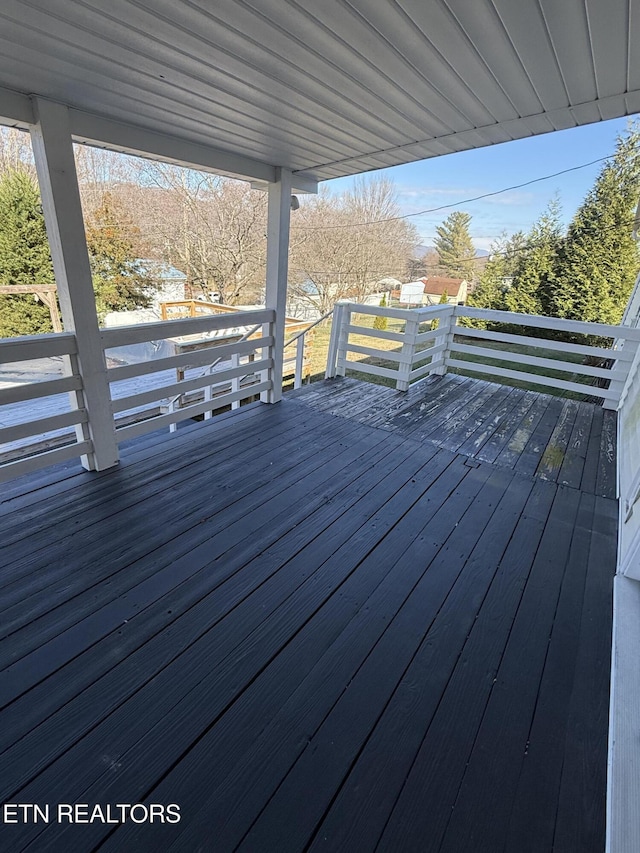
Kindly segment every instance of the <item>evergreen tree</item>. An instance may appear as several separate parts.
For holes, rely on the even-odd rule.
[[[603,167],[595,183],[571,222],[564,248],[561,252],[559,270],[551,301],[554,315],[572,319],[608,323],[619,323],[640,266],[638,246],[632,237],[634,214],[640,191],[640,126],[636,124],[618,138],[615,154]]]
[[[379,315],[375,317],[373,324],[373,328],[377,330],[386,330],[388,326],[388,318],[385,316]],[[379,303],[380,307],[387,307],[387,301],[386,294],[383,295]]]
[[[13,169],[4,173],[0,179],[0,284],[36,286],[55,282],[38,187],[36,182],[26,170]],[[0,338],[52,332],[49,309],[43,303],[38,303],[33,294],[0,295]]]
[[[521,255],[514,272],[512,285],[506,293],[504,301],[506,310],[521,313],[550,315],[553,310],[553,300],[556,277],[558,272],[558,259],[562,244],[562,229],[560,221],[560,206],[557,199],[553,199],[549,204],[547,209],[533,226],[526,239],[526,249]]]
[[[134,241],[139,236],[139,232],[116,199],[107,191],[103,196],[101,206],[94,212],[86,232],[98,314],[101,319],[110,311],[135,309],[148,306],[151,301],[151,289],[154,285],[153,279],[139,266],[134,249]]]
[[[470,215],[464,212],[454,211],[441,225],[436,227],[437,236],[434,242],[441,264],[449,275],[471,281],[474,275],[475,263],[475,251],[469,231]]]
[[[469,295],[467,302],[470,306],[495,310],[506,310],[506,295],[512,286],[526,240],[522,232],[518,232],[509,238],[504,231],[497,240],[492,244],[490,257],[486,264],[479,283]]]

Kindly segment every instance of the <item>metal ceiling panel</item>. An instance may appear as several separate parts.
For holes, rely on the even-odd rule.
[[[264,174],[264,167],[282,166],[319,180],[624,115],[640,107],[640,47],[630,34],[640,22],[640,0],[338,0],[149,0],[6,0],[0,7],[0,86],[10,90],[0,105],[0,113],[10,121],[16,94],[35,94],[61,102],[86,115],[82,126],[105,119],[133,129],[138,140],[147,132],[166,136],[162,150],[193,151],[207,146],[229,165],[228,154],[241,157],[242,176]]]

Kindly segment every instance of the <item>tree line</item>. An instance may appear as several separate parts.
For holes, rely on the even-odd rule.
[[[261,303],[264,298],[266,255],[266,193],[251,189],[249,184],[176,166],[77,145],[76,160],[97,309],[101,319],[107,312],[148,306],[157,282],[142,259],[173,266],[185,275],[189,297],[216,300],[229,305]],[[412,251],[418,240],[416,228],[401,218],[394,186],[384,178],[357,179],[350,191],[335,196],[323,187],[317,196],[301,196],[299,209],[292,213],[289,286],[291,296],[325,313],[337,299],[360,300],[373,291],[380,279],[405,279]],[[55,283],[28,136],[20,131],[0,128],[0,284],[31,285]],[[51,331],[49,312],[30,295],[0,295],[0,337]]]
[[[614,155],[604,163],[593,185],[565,231],[561,223],[561,209],[558,199],[553,199],[528,233],[503,234],[494,244],[483,274],[468,303],[478,307],[586,321],[616,324],[620,322],[640,267],[640,254],[634,232],[639,227],[634,215],[640,196],[640,128],[636,123],[618,137]]]
[[[416,228],[402,217],[394,185],[382,176],[356,178],[349,190],[337,195],[324,186],[316,196],[303,196],[291,219],[289,294],[296,302],[326,314],[338,299],[364,300],[372,292],[391,289],[396,283],[432,274],[464,278],[475,284],[468,301],[478,307],[612,323],[619,322],[640,265],[638,245],[632,237],[634,211],[640,192],[640,129],[636,123],[618,138],[615,153],[603,166],[593,186],[566,230],[562,228],[560,203],[554,199],[527,233],[504,234],[491,246],[491,254],[481,273],[470,233],[471,215],[455,210],[437,229],[433,249],[422,258],[412,257],[419,239]],[[186,276],[188,295],[233,305],[263,302],[266,255],[266,193],[251,189],[247,183],[78,144],[76,159],[97,310],[101,318],[109,311],[148,306],[157,281],[141,258],[175,267]],[[0,128],[0,284],[31,285],[55,283],[28,134]],[[30,295],[0,295],[0,337],[51,331],[49,310]]]

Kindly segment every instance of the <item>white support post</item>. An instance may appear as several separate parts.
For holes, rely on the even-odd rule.
[[[292,174],[290,170],[278,168],[276,172],[277,181],[269,184],[268,195],[267,250],[266,279],[266,307],[275,310],[276,316],[273,330],[274,338],[273,354],[274,364],[271,374],[272,388],[260,395],[263,402],[274,403],[281,400],[282,394],[285,325],[287,287],[289,239],[292,185]]]
[[[398,362],[398,378],[396,382],[396,389],[402,391],[408,391],[412,366],[412,362],[413,356],[416,350],[416,339],[419,329],[420,322],[419,318],[414,315],[410,315],[406,321],[404,333],[404,340],[401,352],[402,361]]]
[[[453,330],[456,322],[452,308],[451,312],[438,318],[438,335],[434,341],[434,347],[445,345],[445,349],[435,354],[432,359],[429,375],[445,375],[447,370],[446,363],[446,359],[450,351],[450,347],[453,337]]]
[[[82,464],[89,470],[102,470],[118,463],[118,452],[108,378],[98,323],[69,123],[69,114],[66,106],[34,97],[33,102],[36,124],[31,127],[33,149],[65,331],[74,333],[77,343],[78,365],[83,381],[82,402],[88,414],[88,434],[93,446],[92,454],[82,457]]]
[[[302,333],[298,338],[296,342],[296,356],[294,380],[294,389],[299,389],[302,385],[304,367],[305,343],[306,334]]]

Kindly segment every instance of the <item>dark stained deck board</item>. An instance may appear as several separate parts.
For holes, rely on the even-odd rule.
[[[0,500],[0,520],[22,506],[31,506],[37,501],[45,501],[59,490],[70,489],[76,490],[84,483],[95,484],[96,480],[109,475],[109,472],[85,472],[78,459],[69,462],[49,467],[33,473],[2,484],[2,492]],[[136,439],[123,442],[120,447],[122,459],[139,458],[143,457],[149,449],[168,454],[170,446],[166,443],[171,434],[166,430],[152,432]],[[260,403],[241,407],[238,411],[223,413],[205,422],[184,421],[179,424],[178,433],[182,438],[188,433],[209,428],[215,430],[221,429],[229,416],[238,417],[238,424],[244,419],[252,416],[259,411]]]
[[[504,486],[515,505],[523,506],[532,484],[518,483],[514,490],[506,475],[500,489],[502,496],[492,498],[490,481],[479,494],[475,513],[464,517],[458,530],[452,534],[445,547],[427,567],[405,607],[391,624],[354,679],[315,733],[247,839],[246,849],[270,849],[275,841],[274,832],[277,825],[278,801],[285,797],[292,802],[301,818],[296,827],[298,837],[288,849],[299,849],[315,829],[333,801],[335,788],[343,781],[379,719],[379,708],[387,706],[404,674],[413,663],[428,633],[439,635],[444,650],[452,636],[452,621],[458,632],[468,630],[477,612],[477,596],[481,591],[484,580],[478,578],[478,562],[474,555],[484,534],[479,525],[484,521],[495,535],[501,522],[493,523],[497,510],[506,508]],[[319,773],[321,765],[326,772],[323,787],[312,800],[304,800],[304,792]],[[366,715],[357,706],[359,693],[369,696],[373,706]],[[419,546],[412,549],[412,563],[421,557]],[[452,553],[457,558],[456,571],[451,571]],[[394,659],[396,647],[400,656]],[[373,816],[367,811],[369,822]]]
[[[424,487],[415,480],[408,480],[394,508],[393,493],[409,472],[420,468],[420,462],[407,460],[407,464],[391,472],[386,487],[381,481],[364,502],[360,517],[352,512],[348,526],[339,519],[325,536],[323,548],[316,541],[307,545],[297,557],[294,565],[286,564],[275,575],[270,584],[260,587],[243,602],[231,619],[223,620],[216,631],[210,631],[139,691],[102,726],[93,729],[85,739],[66,752],[22,792],[37,799],[55,779],[70,779],[66,796],[78,796],[94,777],[104,777],[113,785],[114,773],[93,757],[104,754],[126,752],[126,745],[133,747],[140,736],[155,724],[169,725],[165,748],[139,765],[139,772],[147,773],[157,759],[166,768],[167,750],[179,750],[183,738],[198,735],[197,721],[214,719],[290,638],[340,585],[375,544],[374,531],[380,538],[385,534],[384,515],[390,511],[402,516]],[[183,725],[176,728],[176,720],[166,715],[176,703],[183,716]],[[358,536],[354,535],[374,511],[374,518]],[[203,664],[211,675],[203,681]],[[320,571],[320,578],[312,582],[314,571]],[[38,760],[43,761],[42,752],[38,751]],[[138,665],[134,674],[140,678]],[[443,502],[440,494],[436,506]],[[423,455],[419,449],[412,454]]]
[[[305,733],[319,724],[350,678],[411,590],[419,565],[402,577],[392,571],[394,550],[398,559],[405,536],[399,528],[393,541],[378,544],[388,557],[382,560],[375,550],[367,556],[355,577],[350,577],[340,589],[341,597],[333,596],[328,610],[318,612],[293,639],[281,658],[264,671],[243,697],[199,743],[197,752],[191,751],[176,768],[175,776],[162,781],[165,791],[177,785],[194,806],[214,795],[218,817],[216,826],[208,826],[222,849],[234,849],[229,833],[233,824],[241,837],[247,825],[245,815],[256,802],[248,790],[254,788],[258,799],[266,798],[269,785],[277,787],[288,752],[297,753],[305,740]],[[423,528],[429,517],[421,501],[400,524],[400,528]],[[470,506],[486,475],[479,476],[468,476],[469,481],[475,481],[475,489],[466,488],[459,498],[461,511]],[[265,706],[276,714],[263,732]],[[145,849],[153,849],[154,839],[135,839]],[[209,776],[209,787],[202,785],[204,772]],[[258,768],[264,768],[263,782],[257,778]],[[211,775],[207,769],[216,762],[216,771]],[[430,547],[436,551],[442,542],[436,541]],[[268,756],[260,760],[258,746]],[[238,801],[237,790],[243,790],[242,803]],[[256,745],[251,748],[251,738],[256,737]],[[233,770],[231,780],[224,775]]]
[[[483,738],[491,734],[482,728],[495,720],[508,728],[510,706],[519,700],[518,664],[520,676],[528,671],[528,664],[522,669],[525,648],[533,648],[538,657],[545,655],[547,644],[544,629],[550,622],[560,582],[557,562],[553,561],[554,545],[562,554],[562,542],[556,542],[558,529],[551,509],[537,553],[527,550],[518,557],[510,555],[520,570],[512,579],[509,563],[505,565],[504,588],[500,600],[495,599],[501,586],[493,586],[491,599],[485,602],[487,619],[477,621],[449,682],[385,829],[379,849],[413,849],[424,838],[424,850],[440,850],[445,836],[452,824],[463,837],[474,832],[476,818],[482,819],[479,809],[487,804],[489,790],[497,809],[507,786],[501,780],[496,787],[491,754],[478,753]],[[489,777],[477,792],[478,809],[470,819],[460,802],[461,788],[478,754]],[[504,698],[504,717],[486,716],[491,706],[500,710],[496,697]],[[539,683],[534,673],[523,678],[523,683],[535,692]],[[420,809],[420,798],[430,803],[429,810]],[[524,644],[523,648],[515,644],[515,631]],[[417,819],[407,821],[408,814],[419,811]],[[577,503],[578,493],[568,493],[569,499]],[[474,841],[457,849],[474,849]],[[526,568],[525,577],[521,574],[523,563]],[[503,827],[496,826],[494,831],[504,831]]]
[[[144,552],[134,562],[128,549],[123,550],[123,559],[116,558],[117,571],[107,571],[106,567],[115,562],[112,552],[93,558],[98,568],[91,579],[98,582],[82,595],[82,588],[70,590],[79,593],[45,615],[24,625],[23,629],[9,636],[3,646],[2,665],[11,664],[12,683],[22,689],[36,678],[43,667],[51,666],[51,659],[64,664],[70,646],[77,651],[79,642],[73,636],[79,634],[85,646],[96,640],[107,631],[115,628],[126,618],[130,620],[145,603],[137,600],[146,591],[155,596],[166,587],[170,590],[180,576],[175,564],[183,556],[187,561],[186,572],[192,571],[191,554],[202,545],[209,563],[223,559],[242,543],[246,535],[245,515],[253,504],[246,500],[214,516],[216,520],[198,528],[194,534],[188,530],[173,541],[169,541],[157,556],[152,549],[147,560]],[[256,496],[252,523],[256,532],[271,525],[282,515],[287,525],[299,523],[316,504],[323,505],[328,481],[339,469],[346,484],[350,481],[348,465],[355,455],[355,474],[366,472],[379,455],[366,437],[360,446],[351,449],[345,462],[344,456],[323,465],[306,477],[301,485],[298,479],[286,489],[281,488],[278,480],[262,492],[263,497],[270,495],[271,501],[264,506]],[[370,477],[357,485],[363,488],[377,484],[377,479]],[[384,459],[374,473],[379,476],[389,463]],[[424,451],[427,458],[434,452]],[[41,606],[48,606],[45,598]],[[98,603],[102,607],[95,613]]]
[[[554,487],[536,483],[527,498],[524,513],[532,514],[534,523],[515,520],[509,514],[522,515],[521,482],[514,481],[515,489],[508,489],[503,500],[477,544],[471,559],[465,569],[476,582],[467,589],[460,584],[446,601],[400,683],[324,820],[317,829],[311,851],[354,849],[361,837],[365,840],[365,849],[374,849],[378,843],[404,785],[429,725],[434,716],[472,627],[476,635],[484,630],[485,641],[494,636],[502,598],[520,595],[555,492]],[[440,766],[435,773],[446,774]],[[425,811],[428,800],[418,810]]]
[[[504,840],[504,826],[508,823],[518,779],[534,736],[531,725],[540,692],[544,669],[548,661],[555,625],[566,629],[568,620],[581,609],[584,580],[584,564],[572,557],[572,547],[580,549],[584,533],[576,524],[580,493],[562,489],[557,493],[555,510],[559,517],[557,523],[550,519],[510,634],[469,760],[455,802],[454,811],[442,844],[442,851],[473,849],[485,853],[500,847]],[[555,779],[550,767],[545,770],[548,785],[558,784],[561,768],[556,766]],[[571,683],[574,668],[568,658],[565,677]],[[566,601],[571,609],[567,613],[558,614],[559,609]],[[562,722],[566,723],[568,702],[560,706],[564,711]],[[544,839],[539,838],[540,849],[549,849]],[[551,637],[548,645],[540,642],[541,637]],[[574,597],[578,598],[577,607],[573,609]],[[499,788],[502,794],[499,798],[494,795]],[[603,824],[601,812],[598,820]]]
[[[581,621],[577,661],[566,732],[563,768],[554,839],[554,851],[569,853],[573,850],[604,849],[605,829],[599,816],[605,804],[607,745],[599,734],[607,727],[609,710],[608,691],[611,658],[610,623],[613,604],[611,579],[602,570],[603,563],[607,564],[611,538],[616,535],[617,519],[615,501],[596,497]]]
[[[616,450],[617,434],[616,427],[617,421],[615,412],[606,409],[603,413],[602,429],[596,483],[596,493],[613,499],[616,495]]]
[[[595,496],[582,494],[574,535],[554,622],[534,713],[517,783],[512,789],[513,799],[509,821],[508,848],[526,853],[535,853],[539,849],[551,849],[553,845],[556,819],[556,811],[563,770],[565,743],[570,722],[568,709],[571,703],[576,677],[576,668],[580,637],[580,625],[583,606],[586,578],[585,566],[588,562],[595,508]]]
[[[560,483],[579,489],[582,480],[588,448],[588,443],[595,410],[594,406],[581,402],[578,406],[578,411],[572,432],[557,479]]]
[[[587,443],[587,447],[580,488],[584,491],[595,493],[596,491],[597,478],[601,448],[602,426],[604,418],[604,410],[599,407],[593,408],[593,415],[590,432]]]
[[[523,416],[506,445],[499,453],[494,462],[505,467],[513,468],[523,452],[543,417],[552,399],[551,396],[538,393],[537,397],[530,410]]]
[[[239,425],[238,429],[221,434],[214,447],[194,433],[183,440],[183,450],[190,450],[178,459],[164,452],[150,467],[148,455],[136,464],[129,465],[115,476],[88,483],[87,488],[75,490],[68,500],[43,512],[41,502],[21,511],[22,523],[28,527],[30,539],[30,556],[37,551],[40,539],[50,546],[48,529],[55,526],[59,544],[67,536],[77,537],[80,530],[119,512],[130,511],[160,489],[165,490],[178,488],[187,479],[195,486],[198,479],[227,491],[233,483],[247,479],[239,465],[250,464],[253,471],[260,468],[270,450],[287,441],[290,435],[298,442],[296,459],[304,458],[304,443],[291,418],[288,424],[275,418],[269,423],[249,421]],[[21,555],[24,529],[6,529],[7,525],[0,524],[0,533],[4,538],[4,558],[7,566]],[[320,419],[310,410],[307,425],[310,435],[309,441],[314,442],[313,427]],[[348,432],[347,425],[338,424],[335,433],[336,440]],[[168,506],[167,510],[176,512],[181,506]],[[327,447],[327,437],[320,446]],[[291,460],[283,460],[288,466]]]
[[[408,436],[418,441],[430,441],[441,447],[531,475],[615,499],[615,462],[616,414],[592,403],[579,402],[534,391],[527,391],[454,374],[442,376],[431,376],[412,385],[407,393],[348,378],[340,378],[319,383],[325,390],[318,392],[321,396],[306,398],[303,390],[295,392],[303,403],[311,408],[321,408],[338,416]]]
[[[32,693],[38,699],[34,704],[19,699],[15,704],[16,712],[8,714],[7,727],[14,726],[13,735],[28,731],[60,706],[59,695],[68,700],[70,692],[87,686],[113,667],[109,643],[125,647],[125,651],[130,654],[152,637],[154,642],[130,658],[135,678],[165,660],[167,652],[161,636],[155,637],[167,624],[172,624],[184,613],[195,607],[208,617],[208,602],[213,592],[213,602],[221,595],[215,588],[220,586],[230,609],[239,595],[247,595],[273,573],[281,562],[296,558],[297,554],[338,521],[345,510],[350,508],[348,503],[334,501],[332,506],[323,505],[310,512],[308,523],[295,525],[294,532],[288,535],[285,549],[279,540],[288,530],[281,524],[274,527],[271,547],[266,537],[260,544],[264,551],[254,545],[242,548],[227,565],[222,577],[209,578],[206,572],[198,571],[201,560],[205,569],[207,554],[199,554],[203,547],[174,564],[176,571],[190,571],[193,577],[182,583],[174,590],[129,619],[126,632],[114,629],[102,646],[92,646],[54,675],[38,685]],[[108,694],[116,704],[122,692],[121,671],[96,686],[98,696]],[[51,743],[52,735],[64,729],[63,723],[56,717],[34,736],[42,746]],[[369,487],[375,487],[378,478],[388,467],[386,459],[379,462],[383,469],[367,475]],[[362,476],[351,489],[351,504],[356,503],[363,490]],[[239,570],[252,561],[259,560],[251,574],[240,574]],[[434,464],[435,474],[449,463],[442,454]],[[218,605],[214,622],[222,618],[226,611]],[[5,735],[11,743],[11,733]],[[187,631],[187,639],[192,635]]]
[[[571,400],[566,400],[556,424],[538,464],[536,472],[541,477],[555,482],[564,462],[578,412],[578,402]]]
[[[116,573],[105,577],[104,564],[114,558],[112,540],[123,521],[117,516],[98,522],[108,535],[90,550],[91,532],[80,560],[60,557],[50,572],[44,571],[54,549],[43,553],[39,572],[31,572],[2,592],[7,606],[2,615],[3,633],[8,636],[4,653],[0,653],[0,665],[19,658],[52,636],[92,613],[98,601],[103,604],[134,588],[151,575],[150,586],[156,588],[161,565],[160,560],[140,562],[147,551],[164,548],[163,563],[175,559],[204,541],[209,541],[211,559],[218,559],[242,541],[245,535],[245,517],[249,511],[256,529],[278,517],[279,512],[285,512],[289,520],[297,519],[305,506],[296,502],[305,497],[310,507],[316,489],[320,488],[339,472],[346,479],[345,460],[354,463],[354,448],[333,447],[342,436],[332,434],[326,436],[328,444],[319,447],[315,441],[306,440],[307,449],[334,452],[334,458],[323,464],[319,455],[313,469],[303,454],[291,454],[283,459],[289,467],[282,470],[282,465],[268,464],[263,475],[278,478],[259,492],[254,492],[261,480],[259,467],[249,483],[239,472],[237,486],[230,477],[229,488],[234,490],[232,499],[227,498],[226,490],[212,496],[206,507],[207,517],[202,518],[202,504],[196,503],[191,514],[173,518],[170,506],[165,520],[160,510],[156,516],[158,527],[146,534],[144,544],[140,546],[135,514],[126,509],[125,515],[133,515],[128,533],[132,541],[122,536],[120,550],[123,556]],[[375,458],[379,440],[355,448],[362,470]],[[75,564],[86,560],[88,555],[91,559],[91,568],[74,573]],[[140,513],[143,531],[149,522],[143,504]],[[213,536],[208,519],[214,515],[218,533]],[[301,472],[306,474],[304,488],[299,483]],[[196,482],[194,487],[201,492],[206,485]],[[270,500],[268,507],[262,506],[264,500]],[[66,550],[63,540],[60,552]],[[67,545],[71,549],[75,537]]]
[[[0,677],[0,695],[9,703],[0,715],[0,791],[4,802],[181,802],[183,822],[176,826],[30,826],[0,828],[2,850],[137,851],[210,849],[259,851],[490,850],[521,851],[532,797],[537,799],[538,844],[529,849],[600,851],[604,821],[611,598],[616,540],[616,501],[592,493],[611,493],[616,416],[584,402],[558,422],[565,401],[462,377],[445,376],[418,383],[404,394],[359,383],[348,405],[343,397],[356,380],[337,380],[301,389],[275,407],[256,404],[169,435],[157,433],[126,444],[120,470],[95,474],[60,466],[12,485],[0,522],[13,547],[2,606],[14,631],[0,646],[0,660],[13,663]],[[561,466],[545,466],[550,482],[534,475],[551,437],[565,449]],[[34,537],[21,542],[10,522],[25,514],[34,525]],[[218,452],[222,485],[201,470]],[[158,523],[144,530],[144,515]]]
[[[494,433],[476,454],[476,458],[485,462],[493,463],[508,444],[518,428],[523,422],[539,396],[536,392],[526,391],[515,397],[512,401],[512,406],[500,423]]]

